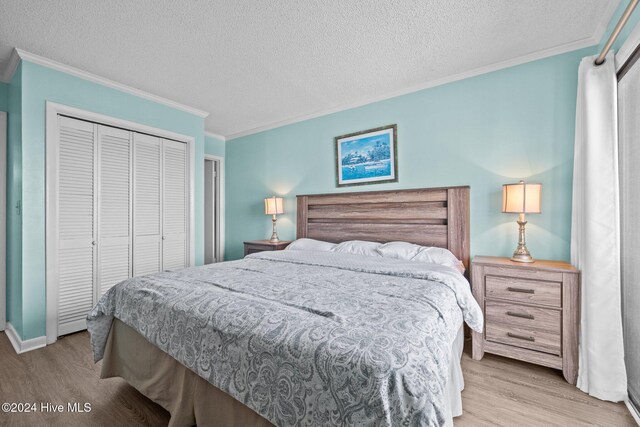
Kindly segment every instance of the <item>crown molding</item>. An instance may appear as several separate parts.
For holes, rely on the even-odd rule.
[[[227,141],[296,123],[355,108],[419,91],[492,72],[576,50],[597,45],[601,42],[603,36],[620,3],[619,1],[611,1],[607,10],[602,16],[603,19],[599,22],[592,36],[572,42],[563,44],[504,61],[499,62],[442,78],[433,80],[398,91],[356,102],[321,110],[316,112],[266,124],[231,134],[226,137]]]
[[[205,131],[204,134],[209,137],[212,138],[221,140],[224,142],[226,142],[226,137],[223,135],[207,131]]]
[[[3,75],[3,79],[6,83],[11,80],[20,60],[27,61],[33,63],[90,81],[123,92],[160,104],[195,115],[202,118],[206,118],[209,114],[208,112],[191,107],[120,83],[108,79],[68,65],[16,48],[14,48],[8,65]]]
[[[258,126],[233,133],[226,136],[205,131],[206,136],[227,141],[323,116],[359,107],[373,103],[465,79],[557,55],[599,44],[612,18],[620,4],[620,1],[611,1],[606,11],[596,27],[592,36],[587,38],[545,49],[515,58],[480,67],[453,75],[428,81],[408,88],[355,102],[344,104],[302,115],[263,124]],[[204,118],[208,117],[209,113],[107,79],[91,73],[15,48],[12,52],[8,63],[0,77],[0,81],[9,82],[12,78],[21,59],[56,70],[161,104]]]
[[[600,40],[594,36],[532,53],[508,60],[491,64],[460,73],[433,80],[404,89],[360,101],[322,110],[316,112],[266,124],[253,128],[228,135],[227,141],[273,129],[319,117],[363,106],[385,100],[458,81],[504,69],[568,52],[596,45]]]

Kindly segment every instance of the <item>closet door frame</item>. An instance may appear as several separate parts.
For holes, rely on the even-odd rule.
[[[53,344],[58,338],[58,256],[57,251],[59,244],[55,230],[58,226],[58,175],[59,135],[58,116],[63,115],[78,119],[108,126],[122,128],[130,131],[149,134],[163,138],[178,141],[187,144],[188,160],[188,183],[189,187],[187,207],[188,211],[187,256],[189,266],[195,266],[195,137],[185,135],[76,108],[52,102],[46,101],[45,160],[46,169],[45,178],[45,222],[46,254],[45,258],[46,270],[46,338],[47,344]]]
[[[216,239],[218,240],[219,252],[216,262],[223,262],[225,253],[225,168],[224,157],[220,156],[205,154],[203,159],[217,162],[219,166],[219,170],[217,172],[218,183],[217,194],[217,202],[214,201],[219,209],[216,233]]]

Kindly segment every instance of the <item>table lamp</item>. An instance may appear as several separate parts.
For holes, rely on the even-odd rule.
[[[525,226],[527,222],[525,219],[525,214],[530,213],[540,213],[541,192],[542,184],[532,183],[526,183],[522,180],[517,183],[503,185],[503,190],[502,213],[519,213],[519,218],[517,222],[519,226],[519,240],[518,245],[511,259],[513,261],[531,263],[534,261],[526,246],[525,233]]]
[[[273,196],[264,199],[265,214],[272,215],[272,234],[270,242],[275,243],[279,242],[280,240],[277,234],[276,222],[277,220],[277,214],[284,214],[283,205],[283,198]]]

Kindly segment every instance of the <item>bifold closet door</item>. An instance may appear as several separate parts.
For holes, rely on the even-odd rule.
[[[188,263],[187,238],[187,217],[188,213],[187,204],[188,187],[187,174],[187,144],[169,140],[163,140],[163,167],[162,174],[163,178],[162,195],[162,231],[163,235],[162,264],[162,270],[172,270],[186,267]]]
[[[114,285],[130,277],[187,267],[188,263],[187,232],[188,226],[188,153],[186,144],[125,130],[58,115],[59,141],[57,153],[57,226],[54,231],[57,243],[58,315],[58,336],[86,329],[86,316],[104,293]]]
[[[98,266],[98,272],[96,292],[96,302],[106,291],[119,282],[132,276],[131,229],[130,219],[131,211],[130,201],[131,167],[131,143],[132,133],[126,130],[98,125],[98,145],[97,149],[98,157],[97,189],[98,193],[97,201],[98,205],[98,252],[97,256]]]
[[[162,139],[143,134],[134,133],[133,159],[134,179],[134,221],[133,225],[134,233],[133,276],[137,276],[159,272],[162,268],[162,217],[162,177],[161,173],[162,157]]]
[[[97,125],[65,117],[59,116],[58,185],[58,336],[87,328],[85,318],[94,305],[94,285],[96,281],[96,231],[94,226],[97,198],[94,189],[96,167],[95,144]]]

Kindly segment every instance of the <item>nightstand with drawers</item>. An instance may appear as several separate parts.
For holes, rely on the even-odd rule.
[[[473,259],[471,274],[473,293],[485,316],[484,333],[473,332],[472,357],[479,361],[486,352],[562,370],[565,378],[571,385],[576,383],[578,368],[579,290],[579,271],[565,262],[537,260],[533,263],[514,262],[507,258],[478,256]]]
[[[244,254],[245,256],[253,253],[265,251],[273,251],[282,250],[286,248],[292,241],[286,241],[272,242],[269,240],[257,240],[255,241],[244,241]]]

